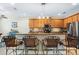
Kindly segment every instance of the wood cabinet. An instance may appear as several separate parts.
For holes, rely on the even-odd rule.
[[[64,20],[54,19],[32,19],[30,20],[29,21],[29,25],[30,29],[32,26],[34,28],[39,27],[43,27],[45,23],[46,24],[49,24],[53,27],[64,27]]]
[[[73,15],[73,22],[74,22],[78,21],[78,17],[77,16],[79,15],[75,15],[74,17]]]
[[[43,23],[43,20],[41,19],[39,19],[39,27],[42,27]]]
[[[69,17],[65,19],[64,20],[64,28],[67,28],[67,24],[70,23],[74,22],[73,19],[72,15],[71,17]]]
[[[77,16],[77,20],[79,23],[79,13]]]
[[[34,19],[33,22],[34,26],[33,24],[33,27],[37,28],[35,27],[39,27],[39,19]]]
[[[33,28],[34,26],[34,20],[33,19],[29,19],[29,28]]]
[[[67,24],[70,23],[74,22],[79,21],[79,14],[76,14],[74,15],[64,19],[64,27],[67,28]]]
[[[64,28],[67,28],[68,18],[67,18],[65,19],[64,20]]]
[[[64,27],[64,20],[62,19],[63,20],[57,19],[52,19],[50,22],[51,26],[54,27]]]
[[[51,22],[51,27],[54,27],[55,25],[55,20],[52,19]]]
[[[53,27],[62,27],[67,28],[67,24],[70,23],[77,21],[79,22],[79,14],[75,14],[77,15],[74,15],[64,19],[65,20],[55,19],[45,19],[47,18],[43,19],[30,19],[29,22],[29,26],[30,28],[43,27],[44,25],[44,24],[48,23],[49,24]]]
[[[67,17],[67,23],[72,23],[73,21],[73,17],[69,17],[68,19]]]
[[[43,27],[45,23],[46,20],[44,19],[39,19],[39,27]]]
[[[62,20],[54,20],[54,27],[64,27],[64,21]]]
[[[69,18],[64,19],[64,28],[67,28],[67,24],[70,23],[74,22],[73,21],[72,17],[67,17]]]

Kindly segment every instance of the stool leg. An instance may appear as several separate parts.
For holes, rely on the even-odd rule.
[[[25,46],[25,54],[27,55],[28,54],[28,50]]]
[[[13,49],[13,53],[14,55],[16,51],[15,50],[17,49]]]
[[[66,56],[67,54],[67,46],[66,48]]]
[[[58,55],[58,47],[56,47],[56,52]]]
[[[54,53],[54,48],[53,50],[53,55]]]
[[[77,54],[77,47],[76,49],[76,56]]]
[[[48,50],[46,48],[46,54],[48,54]]]
[[[35,55],[36,53],[36,47],[35,49]]]
[[[16,52],[15,50],[17,56],[17,46],[16,48]]]
[[[42,44],[42,50],[44,55],[44,46]]]
[[[6,48],[6,56],[8,51],[7,48],[6,46]]]

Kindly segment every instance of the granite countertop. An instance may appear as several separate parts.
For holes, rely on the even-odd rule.
[[[66,33],[62,32],[54,32],[50,33],[18,33],[15,35],[66,35]]]

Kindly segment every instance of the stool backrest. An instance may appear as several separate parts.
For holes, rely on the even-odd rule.
[[[60,39],[58,39],[60,38],[55,36],[51,36],[46,38],[45,39],[46,44],[44,44],[48,47],[57,47]]]
[[[35,47],[36,46],[35,42],[36,44],[36,40],[37,38],[33,36],[28,36],[30,37],[23,38],[25,46],[28,47]]]
[[[16,40],[15,42],[15,39],[17,38],[10,36],[5,36],[3,37],[6,47],[15,47]]]
[[[47,45],[45,46],[50,47],[57,47],[58,45],[58,39],[47,39]]]

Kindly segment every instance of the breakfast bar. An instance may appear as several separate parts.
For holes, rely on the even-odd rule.
[[[60,37],[61,41],[62,39],[65,40],[66,38],[66,33],[59,33],[55,32],[53,33],[32,33],[24,34],[18,33],[16,34],[16,38],[22,39],[24,36],[30,35],[38,37],[39,40],[43,39],[48,36],[56,36]]]
[[[47,39],[46,38],[50,37],[51,36],[59,37],[60,41],[64,43],[65,43],[66,35],[66,33],[60,33],[54,32],[52,33],[31,33],[25,34],[17,33],[16,36],[17,39],[23,40],[23,37],[29,36],[33,36],[37,37],[37,38],[39,41],[39,46],[38,44],[39,48],[38,46],[39,53],[37,54],[43,54],[42,50],[43,52],[43,48],[44,46],[43,41]],[[61,46],[59,46],[60,51],[61,50]],[[66,48],[62,47],[63,50],[66,50],[64,49]],[[55,48],[55,50],[56,50],[56,49]]]

